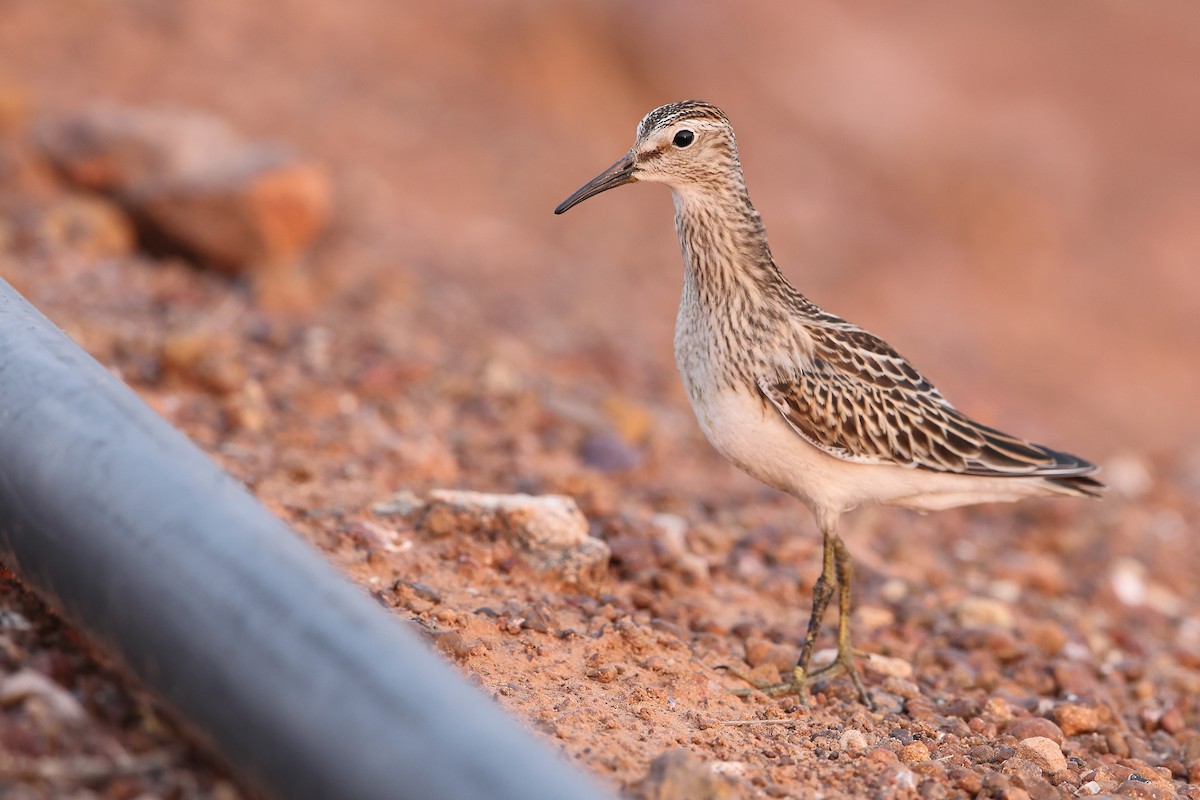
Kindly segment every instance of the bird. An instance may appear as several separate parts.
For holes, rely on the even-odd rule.
[[[812,590],[812,608],[796,667],[781,683],[764,683],[731,669],[751,686],[739,694],[799,695],[806,707],[809,688],[818,678],[847,673],[864,705],[872,705],[855,663],[850,631],[852,558],[839,533],[840,515],[862,505],[891,505],[923,512],[987,502],[1013,501],[1038,496],[1099,497],[1105,488],[1093,463],[976,422],[953,406],[921,372],[884,340],[814,304],[788,281],[773,259],[762,220],[749,198],[732,124],[717,106],[694,100],[663,105],[647,114],[637,126],[634,144],[627,153],[555,208],[557,215],[598,194],[630,183],[663,183],[671,190],[684,265],[684,280],[674,339],[675,361],[697,421],[710,443],[732,464],[767,485],[791,495],[809,507],[823,536],[822,571]],[[836,586],[838,597],[837,656],[827,667],[810,672],[811,654]]]

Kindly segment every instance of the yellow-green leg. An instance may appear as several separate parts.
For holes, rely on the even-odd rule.
[[[798,687],[802,687],[809,677],[808,670],[817,637],[829,602],[832,596],[835,582],[839,580],[837,572],[837,552],[840,539],[835,530],[826,530],[823,537],[823,570],[813,589],[812,608],[805,638],[796,667],[793,672],[793,683]]]
[[[798,694],[807,708],[807,687],[815,680],[843,670],[848,673],[863,702],[869,709],[872,705],[853,659],[854,655],[850,633],[850,616],[852,561],[849,553],[836,530],[836,520],[823,522],[823,570],[813,589],[812,611],[798,661],[790,680],[775,684],[764,684],[734,670],[727,670],[732,674],[750,683],[754,689],[734,690],[736,694],[745,695],[757,690],[772,696]],[[839,613],[837,657],[834,662],[814,673],[809,673],[809,666],[822,621],[833,593],[835,582],[838,587],[838,603]]]
[[[835,558],[837,577],[839,588],[839,612],[837,657],[834,662],[808,677],[813,679],[838,670],[843,670],[849,675],[863,702],[869,709],[873,706],[854,662],[854,651],[851,643],[850,630],[850,605],[852,570],[852,560],[848,550],[841,539],[835,535]],[[797,665],[797,671],[803,663]]]

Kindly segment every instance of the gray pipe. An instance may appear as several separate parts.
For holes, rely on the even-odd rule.
[[[450,671],[413,633],[325,563],[316,552],[68,338],[7,284],[0,279],[0,556],[31,586],[122,661],[135,676],[170,705],[247,780],[279,798],[426,800],[599,800],[606,796]]]

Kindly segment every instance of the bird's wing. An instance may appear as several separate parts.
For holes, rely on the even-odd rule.
[[[949,404],[929,381],[883,340],[846,322],[811,328],[814,350],[812,358],[794,369],[758,380],[759,389],[799,435],[830,455],[852,462],[909,466],[938,471],[991,476],[1075,476],[1095,470],[1094,464],[976,423]]]

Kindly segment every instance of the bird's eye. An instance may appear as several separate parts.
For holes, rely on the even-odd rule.
[[[684,148],[688,146],[693,142],[695,137],[692,131],[684,129],[677,132],[672,141],[675,146],[679,148]]]

